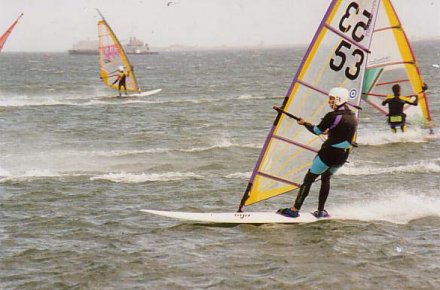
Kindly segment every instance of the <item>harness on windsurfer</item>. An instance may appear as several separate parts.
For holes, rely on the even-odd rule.
[[[328,102],[333,111],[326,114],[318,125],[313,125],[300,118],[297,122],[301,125],[305,126],[307,130],[316,135],[327,134],[328,138],[323,144],[306,175],[297,195],[294,205],[290,208],[279,209],[278,213],[288,217],[298,217],[300,210],[305,199],[308,195],[311,187],[316,178],[321,175],[321,184],[318,209],[313,214],[316,218],[329,217],[328,212],[324,209],[330,188],[330,178],[347,160],[353,146],[356,146],[353,141],[355,136],[357,125],[357,121],[355,113],[351,111],[347,104],[349,93],[347,89],[340,87],[330,89]]]
[[[397,131],[396,127],[400,127],[402,132],[406,132],[406,114],[403,112],[405,104],[416,106],[418,105],[418,99],[417,95],[403,96],[400,95],[401,91],[400,85],[396,84],[392,86],[393,95],[386,96],[386,99],[382,103],[383,107],[388,104],[389,109],[388,118],[388,122],[392,131],[392,132],[396,133]],[[422,88],[423,93],[427,88],[426,83]],[[415,99],[411,101],[411,97],[415,97]]]
[[[112,85],[116,84],[118,81],[118,85],[119,97],[121,97],[121,87],[124,87],[125,95],[127,95],[126,86],[126,77],[128,76],[128,72],[124,72],[124,70],[123,66],[119,66],[118,68],[118,72],[116,80],[112,83]]]

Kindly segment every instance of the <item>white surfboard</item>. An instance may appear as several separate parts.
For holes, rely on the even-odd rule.
[[[141,210],[142,212],[178,219],[205,223],[240,224],[258,224],[281,223],[294,223],[294,224],[315,222],[321,220],[326,220],[331,218],[318,219],[311,214],[305,212],[300,214],[300,217],[295,218],[291,218],[283,216],[274,212],[245,212],[207,213],[181,212],[171,211],[149,210]]]
[[[428,141],[434,141],[440,139],[440,132],[436,132],[438,133],[435,133],[427,135],[424,136],[424,139]]]
[[[132,94],[127,95],[126,97],[143,97],[152,95],[160,92],[161,91],[163,90],[161,89],[154,89],[156,90],[152,90],[138,93]],[[124,98],[124,96],[120,97],[123,98]]]

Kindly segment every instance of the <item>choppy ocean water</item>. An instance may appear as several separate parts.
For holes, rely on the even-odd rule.
[[[236,211],[262,145],[275,116],[272,105],[280,105],[304,53],[304,48],[284,49],[171,52],[150,56],[131,56],[141,87],[145,90],[163,88],[161,93],[142,99],[115,100],[107,97],[113,94],[100,83],[96,56],[72,56],[54,53],[3,53],[0,57],[0,213],[0,288],[7,289],[256,289],[322,289],[440,289],[440,139],[426,141],[423,130],[412,128],[405,134],[391,135],[383,118],[367,107],[362,111],[358,142],[362,145],[354,151],[348,164],[332,179],[332,190],[327,205],[331,213],[344,216],[347,220],[333,220],[301,225],[270,225],[208,226],[155,217],[139,212],[141,208],[192,211]],[[430,104],[438,135],[440,122],[440,70],[436,67],[440,54],[438,43],[416,43],[414,48],[424,79],[430,86]],[[295,197],[295,192],[256,205],[248,210],[274,210],[289,205]],[[318,186],[314,186],[304,206],[305,212],[316,208]]]

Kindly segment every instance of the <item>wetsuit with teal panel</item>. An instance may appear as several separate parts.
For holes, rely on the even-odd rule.
[[[309,123],[303,124],[312,134],[319,135],[327,131],[328,137],[322,146],[317,155],[314,159],[311,167],[306,175],[298,193],[294,206],[298,211],[309,193],[312,184],[320,174],[321,176],[321,185],[318,210],[320,211],[324,210],[324,206],[328,196],[330,187],[330,178],[333,173],[345,163],[349,155],[357,126],[357,119],[353,111],[350,110],[347,105],[343,104],[333,111],[326,114],[319,124],[315,126]]]

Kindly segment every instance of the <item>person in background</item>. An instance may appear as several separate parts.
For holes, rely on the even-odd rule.
[[[125,95],[127,95],[126,84],[126,77],[130,74],[127,72],[125,72],[123,66],[119,66],[118,69],[118,74],[116,75],[117,77],[113,83],[111,84],[113,85],[117,83],[118,81],[118,85],[119,97],[121,97],[121,87],[125,87],[124,88]]]
[[[389,109],[388,118],[388,122],[393,133],[397,133],[397,128],[395,127],[400,127],[402,132],[406,132],[406,114],[403,112],[405,104],[416,106],[418,105],[418,99],[417,94],[412,95],[408,96],[401,96],[401,88],[399,84],[396,84],[392,86],[393,95],[389,95],[382,103],[383,106],[388,105],[388,111]],[[422,92],[426,91],[428,85],[424,84],[422,87]],[[414,96],[414,100],[410,99]]]

